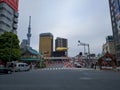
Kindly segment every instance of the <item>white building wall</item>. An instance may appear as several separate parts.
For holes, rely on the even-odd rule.
[[[12,32],[16,34],[17,34],[17,29],[18,25],[17,27],[18,19],[18,12],[16,12],[10,7],[5,3],[3,2],[1,3],[0,4],[0,34],[4,33],[5,32]]]

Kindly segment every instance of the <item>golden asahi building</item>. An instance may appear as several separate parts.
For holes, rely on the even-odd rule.
[[[41,33],[39,36],[39,52],[42,52],[42,55],[45,57],[50,57],[52,55],[53,49],[53,35],[50,33]]]

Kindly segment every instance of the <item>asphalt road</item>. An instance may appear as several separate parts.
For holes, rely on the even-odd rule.
[[[99,71],[88,69],[83,69],[61,68],[48,68],[46,69],[42,69],[32,70],[28,72],[17,72],[12,74],[0,75],[0,90],[120,90],[120,72],[106,71]]]

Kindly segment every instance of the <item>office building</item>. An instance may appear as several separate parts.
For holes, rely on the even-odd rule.
[[[68,43],[67,39],[63,38],[57,37],[55,41],[55,48],[62,47],[68,48],[66,47],[68,47]]]
[[[50,33],[41,33],[39,37],[39,52],[43,52],[42,53],[44,57],[50,57],[52,55],[53,49],[53,35]]]
[[[115,55],[115,48],[113,38],[113,36],[107,36],[106,39],[106,43],[102,45],[104,46],[102,47],[103,49],[102,53],[105,54],[108,52],[109,53],[113,55]]]
[[[120,0],[109,0],[109,6],[111,18],[112,29],[113,33],[113,37],[115,49],[115,55],[117,60],[117,64],[120,65]]]
[[[17,29],[18,25],[17,27],[18,19],[18,4],[19,0],[0,0],[0,35],[4,33],[5,32],[12,32],[16,34],[17,34]]]
[[[64,38],[57,37],[55,41],[55,47],[56,53],[61,53],[62,56],[64,53],[64,56],[67,56],[68,52],[68,40]]]

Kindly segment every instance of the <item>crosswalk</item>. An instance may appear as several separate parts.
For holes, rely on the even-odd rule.
[[[83,68],[66,68],[62,67],[64,68],[44,68],[40,70],[80,70],[78,71],[87,70],[93,70],[95,69]]]

